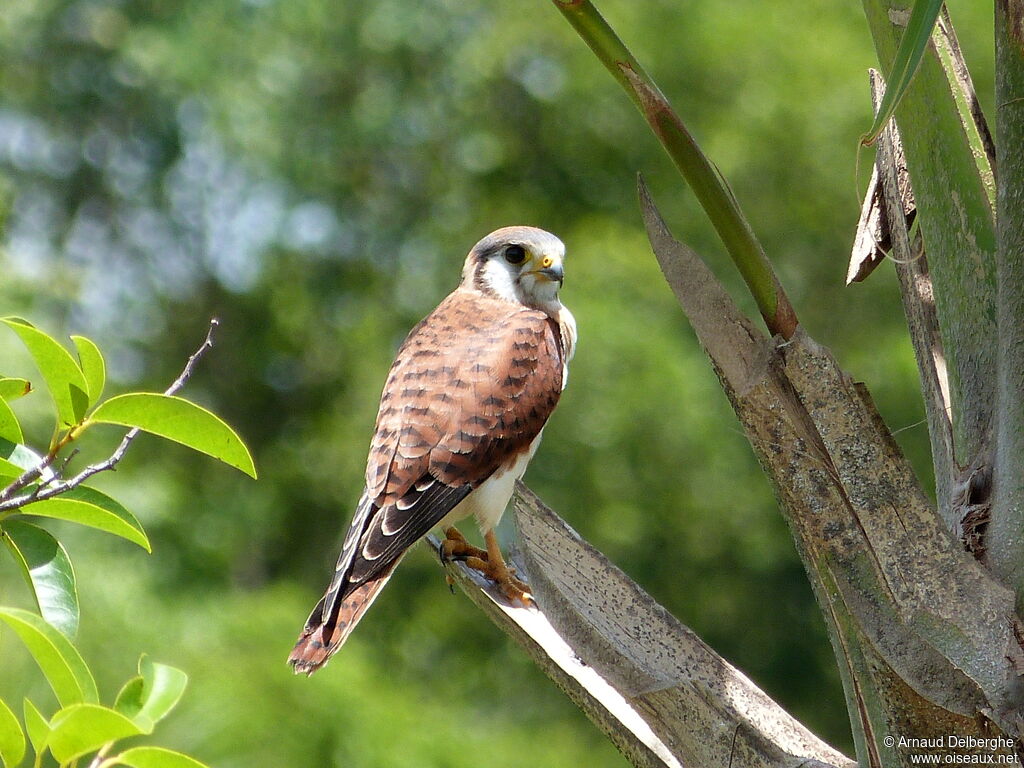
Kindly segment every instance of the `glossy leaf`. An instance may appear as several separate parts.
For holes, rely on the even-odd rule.
[[[97,490],[86,486],[80,486],[55,497],[26,505],[19,510],[25,514],[71,521],[117,535],[135,543],[149,552],[151,548],[148,538],[137,518],[117,501]]]
[[[82,419],[88,406],[88,386],[84,374],[69,352],[56,340],[19,318],[8,317],[1,320],[16,333],[28,349],[45,382],[57,409],[59,423],[65,426],[76,424]]]
[[[116,698],[114,707],[117,711],[134,720],[138,723],[137,716],[142,710],[144,699],[145,682],[142,676],[138,675],[130,679],[123,685]]]
[[[31,383],[27,380],[19,378],[6,378],[0,378],[0,400],[10,401],[21,397],[28,394],[32,391]]]
[[[8,520],[2,526],[2,539],[15,557],[31,590],[42,617],[69,638],[73,639],[77,631],[79,620],[79,607],[74,570],[65,549],[50,533],[39,527],[19,520]]]
[[[187,675],[176,668],[154,662],[144,655],[139,660],[139,675],[129,680],[122,688],[117,697],[115,709],[131,719],[146,733],[150,733],[156,723],[165,717],[179,701],[187,684]]]
[[[70,706],[58,711],[51,721],[51,729],[47,741],[47,746],[58,761],[64,763],[98,750],[106,744],[141,733],[137,725],[131,720],[113,709],[94,703],[83,703]]]
[[[25,470],[36,467],[44,458],[30,448],[22,444],[14,443],[0,437],[0,473],[14,477],[21,475]],[[44,479],[52,476],[52,470],[46,469],[43,474]]]
[[[26,646],[39,666],[62,706],[67,706],[83,702],[98,702],[97,688],[91,673],[81,656],[68,639],[39,616],[28,611],[7,607],[0,607],[0,619],[10,626]]]
[[[154,723],[159,722],[174,708],[183,695],[188,679],[187,674],[177,668],[154,662],[148,656],[144,655],[140,658],[139,671],[144,681],[142,706],[139,717]]]
[[[85,336],[70,336],[78,353],[80,366],[88,386],[89,405],[95,404],[99,399],[105,385],[106,372],[104,359],[97,345]]]
[[[115,397],[100,404],[90,417],[89,422],[106,423],[138,428],[180,443],[218,459],[256,478],[256,473],[251,456],[239,437],[225,422],[209,411],[183,398],[153,393],[132,393]]]
[[[4,399],[0,398],[0,438],[16,444],[24,442],[24,437],[18,420],[13,411]]]
[[[0,700],[0,762],[7,768],[12,768],[20,763],[25,753],[26,744],[24,735],[17,718],[4,701]]]
[[[50,730],[49,722],[42,714],[29,698],[24,699],[24,715],[25,729],[35,752],[38,753],[44,749],[46,740]]]
[[[29,469],[38,466],[43,459],[27,445],[11,442],[0,436],[0,488],[5,488]],[[41,475],[47,479],[53,476],[53,470],[46,466]],[[34,483],[30,484],[22,489],[23,494],[32,489]]]
[[[942,6],[944,0],[916,0],[894,58],[892,68],[886,78],[886,89],[871,127],[868,132],[861,137],[861,144],[870,145],[874,142],[893,115],[918,69]]]
[[[117,764],[128,766],[132,768],[208,768],[205,764],[183,754],[159,747],[137,747],[125,751],[114,758]]]

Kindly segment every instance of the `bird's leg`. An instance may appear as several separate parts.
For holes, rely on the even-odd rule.
[[[472,557],[484,561],[488,559],[488,552],[471,545],[456,527],[449,527],[445,532],[445,537],[440,546],[440,554],[443,560],[447,561],[456,560],[464,561]]]
[[[466,565],[479,571],[496,583],[506,597],[513,602],[518,601],[524,605],[528,606],[534,603],[527,584],[513,576],[502,555],[495,532],[491,530],[485,533],[485,540],[487,548],[486,561],[482,559],[475,561],[471,558],[466,560]]]
[[[528,585],[512,575],[501,553],[497,538],[493,530],[485,532],[486,551],[472,546],[456,528],[450,527],[445,532],[446,539],[441,543],[440,550],[441,557],[446,560],[458,560],[495,582],[505,596],[512,601],[517,601],[530,606],[533,602]]]

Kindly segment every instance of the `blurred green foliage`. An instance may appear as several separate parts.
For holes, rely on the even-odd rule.
[[[112,694],[139,647],[189,672],[194,687],[163,730],[164,741],[216,766],[470,766],[485,757],[492,765],[623,765],[623,760],[558,691],[464,600],[449,596],[440,571],[424,550],[408,558],[354,638],[326,670],[309,680],[291,677],[283,659],[329,573],[360,482],[383,375],[403,334],[455,285],[463,255],[478,237],[503,224],[533,224],[557,232],[569,247],[564,299],[578,317],[581,339],[569,386],[526,478],[548,503],[683,620],[824,737],[849,750],[848,724],[832,656],[806,580],[768,486],[647,248],[635,202],[635,173],[642,170],[677,235],[703,254],[746,308],[751,305],[711,230],[633,107],[547,1],[383,0],[373,4],[295,0],[6,0],[0,24],[0,308],[52,329],[90,335],[107,352],[111,379],[140,388],[163,389],[218,315],[218,343],[185,392],[234,424],[256,455],[259,483],[144,437],[106,487],[140,516],[154,544],[154,557],[96,535],[60,531],[80,571],[82,653],[95,660],[101,692]],[[866,383],[928,485],[927,434],[897,292],[887,268],[852,289],[841,287],[858,211],[855,146],[871,118],[865,69],[875,62],[858,4],[607,0],[600,7],[658,82],[732,185],[809,331]],[[976,3],[953,12],[984,105],[991,90],[990,7]],[[30,684],[31,663],[5,632],[0,696]],[[0,339],[0,373],[24,376],[28,364],[14,345]],[[0,603],[17,600],[17,575],[0,568]]]

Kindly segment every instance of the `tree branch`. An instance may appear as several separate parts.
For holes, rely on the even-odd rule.
[[[912,243],[904,215],[907,200],[913,197],[899,133],[895,121],[890,121],[878,138],[875,170],[882,190],[883,220],[887,227],[883,236],[890,245],[911,341],[915,354],[928,423],[936,488],[937,507],[949,530],[960,536],[962,528],[962,509],[953,505],[953,484],[960,474],[955,459],[946,361],[935,307],[932,283],[923,241],[919,233]],[[869,73],[873,102],[877,111],[885,85],[881,75],[873,68]]]
[[[652,130],[696,196],[749,289],[770,332],[790,339],[797,325],[796,314],[770,262],[726,180],[718,169],[704,153],[661,91],[590,0],[554,0],[555,5],[638,107]]]
[[[866,389],[852,381],[828,352],[799,329],[791,342],[776,344],[752,327],[694,252],[673,239],[641,184],[641,201],[652,247],[671,286],[705,349],[764,469],[771,478],[828,625],[846,691],[859,757],[864,765],[904,763],[907,755],[883,743],[897,720],[907,733],[941,735],[954,722],[958,733],[983,736],[982,714],[1015,738],[1020,735],[1021,700],[1016,669],[1024,657],[1016,635],[1012,595],[954,542],[918,487],[911,468],[875,410]]]
[[[1024,279],[1024,84],[1024,4],[1019,0],[996,0],[996,28],[997,178],[998,238],[996,311],[998,356],[996,438],[997,444],[991,515],[987,539],[989,563],[995,572],[1015,590],[1018,609],[1024,610],[1024,443],[1024,295],[1021,290]]]
[[[976,120],[976,99],[964,90],[971,86],[947,15],[943,14],[919,68],[896,113],[909,172],[914,183],[914,196],[923,237],[928,249],[928,264],[948,375],[956,459],[965,468],[990,448],[996,372],[995,329],[995,219],[990,192],[991,175],[986,148],[987,131]],[[887,70],[903,34],[906,3],[901,0],[862,0],[880,64]]]
[[[41,485],[29,492],[12,498],[11,495],[41,476],[54,460],[59,450],[69,443],[70,439],[61,440],[35,468],[28,470],[0,493],[0,513],[16,509],[30,503],[47,499],[64,493],[80,485],[93,476],[101,472],[114,469],[123,458],[131,444],[140,432],[137,427],[128,431],[120,443],[108,458],[98,463],[87,466],[76,475],[66,481],[54,482],[50,480],[48,485]],[[164,392],[165,395],[173,395],[182,389],[191,377],[195,367],[208,350],[213,347],[213,334],[220,322],[215,318],[211,318],[205,340],[189,358],[180,374]],[[75,432],[74,427],[67,435],[72,436]]]
[[[494,586],[460,563],[446,563],[447,571],[490,619],[511,636],[610,738],[634,765],[655,768],[708,765],[782,768],[786,766],[852,768],[853,762],[820,740],[671,615],[520,483],[513,504],[520,548],[511,561],[527,574],[538,608],[511,607]]]

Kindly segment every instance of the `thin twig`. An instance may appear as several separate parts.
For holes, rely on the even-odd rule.
[[[138,427],[130,429],[112,454],[105,460],[88,466],[69,480],[52,484],[47,488],[38,487],[31,492],[10,499],[10,494],[24,487],[25,483],[19,486],[20,477],[0,494],[0,512],[12,510],[32,502],[45,500],[66,492],[78,486],[97,473],[113,469],[122,459],[140,430]],[[172,395],[181,390],[190,378],[196,365],[204,354],[213,346],[213,334],[220,322],[215,318],[211,318],[205,341],[200,346],[189,358],[181,373],[169,387],[164,391],[164,395]],[[56,455],[52,450],[35,469],[37,478],[54,459]]]
[[[100,767],[106,765],[110,762],[106,758],[106,756],[113,747],[116,742],[112,741],[106,743],[96,754],[89,766],[89,768],[102,768]]]
[[[42,480],[39,486],[39,490],[51,485],[58,480],[67,469],[71,462],[80,452],[78,448],[74,448],[61,462],[60,469],[50,475]]]
[[[7,503],[12,495],[41,477],[56,457],[57,453],[66,445],[71,433],[70,429],[68,434],[61,441],[57,442],[36,466],[26,470],[17,478],[6,487],[0,491],[0,509],[6,508]]]

